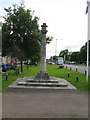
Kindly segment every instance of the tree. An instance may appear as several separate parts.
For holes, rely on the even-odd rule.
[[[82,46],[80,50],[80,56],[81,60],[80,58],[81,63],[86,63],[87,59],[87,43],[86,41],[85,45]],[[90,39],[89,41],[89,57],[90,55]]]
[[[21,2],[20,6],[16,5],[12,5],[14,6],[12,7],[5,8],[6,14],[7,12],[7,17],[4,17],[5,21],[3,24],[2,33],[3,33],[2,38],[3,36],[3,45],[2,43],[3,51],[3,56],[9,56],[20,59],[21,61],[21,72],[22,70],[22,60],[26,60],[31,59],[29,60],[39,61],[40,57],[40,53],[41,37],[41,33],[39,29],[39,27],[38,20],[39,20],[37,16],[34,16],[34,12],[33,12],[29,9],[25,9],[24,3],[23,5]],[[47,41],[48,45],[51,42],[52,38],[53,37],[47,37],[46,41]]]
[[[68,49],[64,49],[66,50],[62,50],[59,55],[59,56],[64,58],[65,56],[65,60],[69,60],[69,53]]]
[[[87,57],[87,43],[86,41],[85,45],[83,45],[80,49],[80,51],[70,52],[68,52],[68,49],[62,50],[59,55],[61,57],[65,57],[65,60],[71,61],[75,61],[77,63],[85,63],[86,65]],[[90,39],[89,41],[89,57],[90,55]],[[90,64],[90,61],[89,62]]]
[[[80,61],[80,52],[72,52],[71,57],[71,61],[73,61],[77,63],[81,62]]]
[[[55,64],[58,58],[58,56],[54,55],[56,56],[51,56],[50,59],[51,62],[55,62]]]
[[[47,44],[51,43],[52,39],[53,41],[53,36],[47,36],[46,38],[46,42]]]
[[[80,50],[80,59],[81,63],[85,63],[85,62],[87,58],[87,54],[86,47],[87,46],[83,45]]]
[[[39,21],[38,17],[34,16],[33,17],[33,12],[29,9],[26,10],[24,5],[23,4],[19,5],[21,6],[15,5],[14,4],[12,9],[11,7],[5,8],[5,10],[7,13],[7,17],[5,17],[5,23],[3,24],[2,33],[3,41],[2,45],[3,49],[3,56],[9,55],[7,56],[15,57],[22,61],[22,60],[29,59],[37,58],[38,60],[40,57],[40,43],[41,39],[40,39],[41,37],[39,28],[38,19]]]

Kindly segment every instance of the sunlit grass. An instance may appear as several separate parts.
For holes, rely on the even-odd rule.
[[[68,81],[75,86],[77,86],[75,87],[83,91],[88,91],[89,90],[90,92],[90,87],[88,87],[89,85],[86,81],[86,76],[85,75],[78,72],[76,72],[72,70],[67,69],[65,68],[61,69],[60,70],[58,66],[47,66],[47,70],[50,76],[54,76],[60,78],[62,78]],[[76,76],[78,76],[78,82],[76,82]],[[70,73],[70,77],[68,77],[68,71]],[[90,77],[89,75],[89,79],[90,81]]]
[[[65,68],[61,69],[59,69],[59,67],[55,65],[47,65],[47,71],[50,77],[51,76],[59,78],[62,78],[68,81],[75,86],[77,86],[75,87],[82,91],[87,91],[89,90],[90,92],[90,87],[88,87],[88,83],[86,81],[86,77],[85,75],[78,72],[73,71]],[[40,66],[31,66],[33,67],[29,67],[27,70],[27,67],[23,67],[24,70],[22,74],[16,75],[15,75],[13,70],[7,72],[8,74],[8,79],[6,82],[6,74],[3,74],[2,77],[2,89],[3,91],[11,84],[16,80],[19,78],[32,76],[36,76],[40,69]],[[78,82],[76,82],[76,76],[78,76]],[[68,72],[70,72],[70,77],[68,77]],[[90,77],[89,75],[89,79],[90,81]]]

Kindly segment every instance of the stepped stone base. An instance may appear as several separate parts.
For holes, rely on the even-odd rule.
[[[18,82],[18,85],[29,86],[37,86],[50,87],[67,87],[68,85],[64,83],[38,83],[32,82],[34,83],[26,82]]]
[[[46,72],[41,71],[36,75],[35,79],[40,79],[43,80],[41,79],[45,80],[49,80],[50,79],[48,73]]]
[[[8,87],[10,88],[14,88],[12,89],[17,88],[32,89],[32,88],[39,89],[77,89],[67,81],[63,79],[59,78],[51,77],[50,76],[48,80],[42,79],[36,79],[36,77],[32,77],[34,76],[30,77],[26,77],[17,79],[13,84]]]
[[[29,82],[34,83],[32,82],[37,83],[58,83],[58,80],[49,80],[51,79],[47,80],[35,80],[37,79],[29,80],[31,79],[27,80],[26,82]]]

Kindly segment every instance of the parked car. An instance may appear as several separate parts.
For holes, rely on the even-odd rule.
[[[6,65],[2,65],[2,72],[6,72],[6,69],[7,71]]]
[[[8,70],[12,69],[11,68],[11,64],[6,64],[7,71]]]
[[[49,61],[48,64],[56,65],[55,64],[55,63],[51,61]]]
[[[33,61],[30,61],[29,65],[32,66],[32,65],[37,66],[37,62]]]
[[[2,72],[6,72],[6,71],[11,69],[11,65],[9,64],[4,65],[3,63],[2,68]]]

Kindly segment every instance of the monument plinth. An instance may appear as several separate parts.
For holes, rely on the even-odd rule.
[[[41,44],[41,48],[40,61],[40,72],[37,74],[36,79],[49,79],[48,73],[46,71],[46,34],[47,32],[46,27],[49,27],[45,24],[47,23],[42,23],[44,24],[40,27],[42,27],[41,32],[42,40]]]

